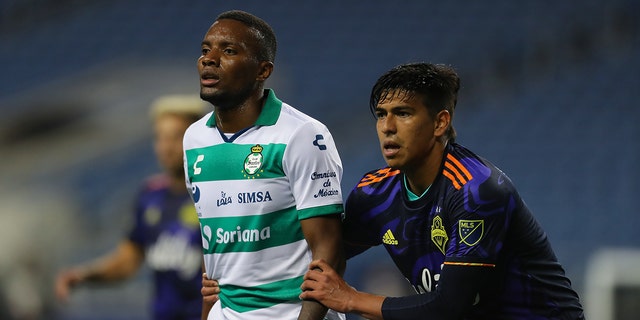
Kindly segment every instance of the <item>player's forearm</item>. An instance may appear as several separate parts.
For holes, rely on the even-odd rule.
[[[302,302],[302,308],[298,318],[298,320],[323,320],[328,310],[328,308],[316,301],[312,301],[308,300]]]
[[[213,304],[205,302],[203,302],[201,318],[201,320],[207,320],[208,318],[208,316],[213,305]]]
[[[388,297],[383,302],[381,310],[386,320],[427,320],[462,319],[472,307],[477,298],[481,288],[485,287],[492,270],[490,267],[446,265],[442,270],[440,281],[435,291],[422,294],[400,297]]]
[[[83,280],[89,282],[106,282],[124,280],[134,275],[141,265],[144,258],[143,252],[134,244],[128,241],[123,241],[113,252],[90,263],[78,268]]]
[[[312,256],[312,260],[323,260],[329,264],[338,274],[343,275],[345,271],[346,267],[346,261],[342,252],[342,251],[336,248],[323,251],[318,249]]]
[[[85,282],[107,282],[118,281],[126,279],[133,275],[136,269],[125,262],[120,263],[116,260],[103,259],[79,268],[79,272],[84,283]]]
[[[329,309],[315,300],[305,300],[302,304],[302,308],[298,320],[323,319]],[[320,250],[316,250],[313,255],[314,259],[323,259],[328,263],[342,275],[346,266],[344,258],[339,252],[339,250],[331,250],[327,252]]]
[[[311,251],[313,260],[322,260],[328,264],[339,273],[343,274],[346,265],[344,255],[341,233],[341,224],[338,214],[331,216],[325,216],[306,219],[301,221],[302,229]],[[328,309],[317,301],[311,299],[303,301],[301,313],[298,319],[323,319]]]
[[[382,320],[382,305],[385,298],[386,297],[358,291],[357,290],[347,302],[347,309],[345,313],[355,313],[367,319],[376,320]]]
[[[214,288],[219,289],[217,282],[213,283],[209,280],[206,274],[206,269],[204,261],[204,256],[201,264],[202,276],[202,284],[201,293],[203,297],[203,303],[202,307],[201,320],[207,320],[210,312],[213,306],[218,299],[218,296],[212,291]],[[211,287],[206,286],[206,281],[208,281]]]
[[[346,262],[341,232],[341,223],[338,216],[327,216],[304,220],[302,221],[303,231],[308,242],[312,253],[312,260],[324,260],[341,275],[345,272]]]

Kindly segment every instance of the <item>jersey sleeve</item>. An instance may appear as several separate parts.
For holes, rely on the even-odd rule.
[[[292,191],[298,211],[299,219],[303,219],[330,214],[339,214],[343,213],[341,182],[343,167],[332,136],[326,126],[318,122],[307,122],[294,133],[286,148],[283,159],[283,167],[291,185]]]
[[[343,222],[343,235],[347,256],[352,257],[362,252],[371,247],[382,244],[382,237],[378,219],[386,220],[385,208],[390,206],[389,200],[395,199],[400,189],[400,185],[396,175],[400,172],[387,167],[366,172],[361,179],[351,191],[345,203],[345,212]]]
[[[470,268],[462,266],[445,266],[442,271],[441,280],[435,291],[400,297],[388,297],[383,301],[382,310],[383,318],[387,320],[421,320],[462,319],[470,311],[478,296],[478,292],[487,285],[487,280],[491,274],[490,268]]]
[[[474,177],[458,190],[455,196],[451,198],[449,221],[449,233],[451,237],[446,253],[446,259],[445,264],[456,265],[494,266],[502,249],[511,218],[520,200],[518,195],[510,180],[500,170],[478,164],[467,164],[467,170]]]

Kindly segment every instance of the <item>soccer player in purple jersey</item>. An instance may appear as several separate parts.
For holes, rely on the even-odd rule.
[[[387,297],[361,292],[350,286],[325,262],[318,260],[311,263],[303,284],[301,298],[316,300],[339,312],[356,313],[371,319],[584,319],[582,307],[578,296],[557,259],[546,235],[531,213],[508,177],[490,162],[455,142],[455,132],[452,122],[459,86],[458,74],[448,66],[423,63],[400,65],[380,77],[372,89],[370,107],[377,120],[376,126],[382,154],[388,166],[365,174],[346,200],[344,223],[344,237],[349,255],[353,256],[373,246],[383,245],[399,269],[419,294],[405,297]]]
[[[189,194],[184,184],[184,177],[182,153],[182,141],[184,133],[189,125],[203,116],[208,110],[207,104],[197,96],[173,95],[161,97],[154,102],[151,109],[151,114],[154,126],[154,151],[164,173],[150,177],[144,182],[136,198],[133,225],[130,231],[112,252],[89,262],[61,271],[56,278],[56,294],[61,301],[68,300],[72,288],[82,283],[110,283],[127,279],[133,277],[145,261],[153,272],[154,292],[152,306],[154,320],[200,320],[203,307],[203,299],[200,292],[202,281],[202,263],[201,238],[197,215]]]

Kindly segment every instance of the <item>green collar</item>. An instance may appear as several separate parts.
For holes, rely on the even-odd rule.
[[[406,176],[404,176],[404,185],[405,189],[407,192],[408,197],[410,201],[414,201],[419,199],[423,197],[429,190],[431,185],[429,185],[425,191],[419,196],[415,194],[409,189],[407,181]]]
[[[278,99],[272,89],[265,89],[265,93],[267,96],[263,107],[259,116],[253,126],[269,126],[274,125],[277,121],[279,117],[282,106],[282,101]],[[208,120],[206,124],[209,127],[216,127],[215,111]]]

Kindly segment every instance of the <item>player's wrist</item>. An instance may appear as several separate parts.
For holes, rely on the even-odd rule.
[[[368,319],[382,319],[382,305],[386,297],[368,293],[358,291],[354,289],[354,292],[351,296],[347,301],[347,305],[348,313],[354,313],[359,314],[363,316]]]
[[[360,305],[361,307],[363,297],[362,296],[363,293],[356,290],[354,290],[353,293],[348,295],[348,297],[345,302],[345,308],[344,313],[351,313],[355,312],[357,313],[361,310]]]

